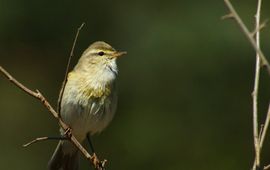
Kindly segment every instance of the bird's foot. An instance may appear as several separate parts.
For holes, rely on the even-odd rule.
[[[107,160],[100,161],[95,153],[94,152],[92,157],[93,158],[91,158],[94,165],[96,169],[103,170],[105,170],[105,165],[107,161]]]

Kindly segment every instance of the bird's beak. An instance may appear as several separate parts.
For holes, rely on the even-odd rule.
[[[125,51],[119,51],[115,52],[112,56],[112,58],[117,58],[123,55],[127,54],[127,52]]]

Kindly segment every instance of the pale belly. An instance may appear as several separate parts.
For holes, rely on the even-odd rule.
[[[114,115],[116,108],[117,99],[116,95],[111,95],[103,99],[102,100],[98,98],[90,99],[87,101],[81,101],[71,100],[67,102],[62,103],[61,116],[64,122],[68,124],[71,127],[73,135],[76,137],[79,142],[82,142],[86,137],[87,133],[92,134],[98,133],[100,132],[107,127],[107,126],[111,121]]]

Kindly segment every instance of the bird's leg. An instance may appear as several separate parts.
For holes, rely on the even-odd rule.
[[[87,133],[87,139],[90,146],[91,151],[94,155],[95,153],[94,148],[92,143],[91,140],[89,133]]]
[[[99,160],[94,150],[94,149],[89,133],[87,133],[87,139],[90,146],[90,148],[92,152],[92,158],[91,158],[95,165],[95,168],[99,169],[104,170],[105,164],[107,161],[106,159],[102,161]]]

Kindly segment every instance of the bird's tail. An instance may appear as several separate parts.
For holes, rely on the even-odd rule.
[[[59,141],[59,142],[48,164],[48,169],[51,170],[78,170],[79,164],[79,156],[78,151],[73,145],[73,144],[68,141]]]

